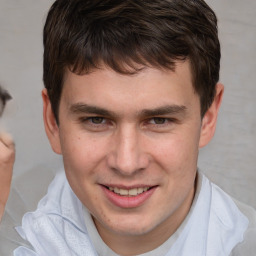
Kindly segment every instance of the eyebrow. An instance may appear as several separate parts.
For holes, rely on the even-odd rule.
[[[117,115],[113,112],[97,106],[85,104],[83,103],[77,103],[72,105],[71,104],[70,111],[71,113],[78,114],[86,113],[89,114],[95,114],[105,116],[115,116]]]
[[[187,107],[183,105],[167,105],[159,107],[158,107],[154,109],[145,109],[141,112],[143,116],[158,116],[172,114],[185,114],[187,109]]]
[[[144,109],[138,112],[137,115],[145,117],[150,116],[158,116],[172,114],[182,114],[182,115],[186,113],[187,107],[183,105],[165,105],[163,106],[151,109]],[[103,116],[107,116],[116,117],[117,115],[115,112],[107,110],[107,109],[92,105],[90,105],[82,103],[77,103],[70,106],[69,111],[74,114],[94,114]]]

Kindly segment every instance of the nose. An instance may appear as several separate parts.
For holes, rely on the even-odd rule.
[[[127,176],[132,175],[137,172],[146,169],[149,163],[150,159],[143,144],[142,134],[140,134],[140,131],[131,125],[126,125],[128,126],[123,127],[118,130],[114,136],[112,143],[113,147],[108,156],[108,164],[110,168],[116,170],[121,174]]]

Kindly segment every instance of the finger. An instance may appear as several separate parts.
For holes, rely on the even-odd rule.
[[[0,135],[0,140],[6,147],[10,148],[14,148],[15,146],[12,136],[8,133],[5,132],[1,132]]]

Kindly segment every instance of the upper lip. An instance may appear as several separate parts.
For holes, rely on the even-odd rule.
[[[149,188],[156,187],[156,185],[152,185],[138,184],[132,185],[126,186],[128,185],[114,184],[101,184],[101,185],[109,188],[110,187],[122,189],[128,190],[136,188]]]

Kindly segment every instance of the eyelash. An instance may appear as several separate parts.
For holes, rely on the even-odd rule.
[[[100,129],[109,126],[109,124],[113,124],[112,123],[111,119],[99,116],[89,116],[91,117],[86,117],[80,118],[80,122],[83,124],[88,125],[91,127],[98,129]],[[160,117],[151,117],[153,118],[149,118],[143,121],[143,126],[148,126],[148,125],[154,128],[164,128],[176,122],[177,124],[177,120],[172,118]],[[93,119],[102,119],[102,122],[97,123],[93,122]],[[156,123],[157,119],[159,121],[165,121],[162,123]]]
[[[170,119],[162,117],[154,117],[150,119],[149,118],[149,123],[152,121],[154,121],[154,125],[161,125],[166,124],[169,120],[170,122]],[[160,123],[156,123],[159,121],[160,121]],[[161,121],[164,121],[162,124]]]
[[[93,117],[80,118],[81,123],[89,123],[89,124],[94,126],[105,125],[108,119],[105,118],[100,116],[91,116]],[[102,119],[103,122],[98,122],[100,123],[95,122],[94,124],[93,119]]]
[[[170,129],[173,124],[178,123],[178,120],[173,118],[161,117],[153,117],[151,118],[146,120],[145,125],[146,123],[146,127],[148,125],[154,129],[162,129],[166,128]],[[156,123],[157,119],[159,120],[157,121],[163,121],[163,123]]]

